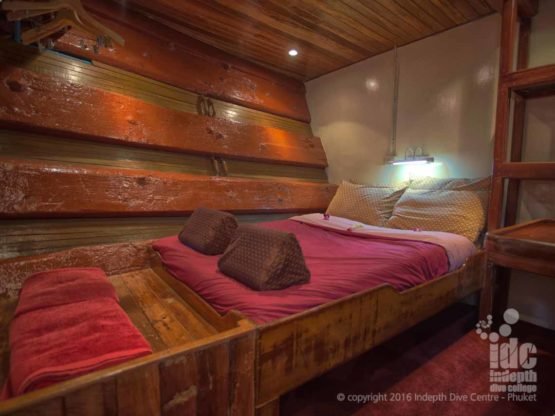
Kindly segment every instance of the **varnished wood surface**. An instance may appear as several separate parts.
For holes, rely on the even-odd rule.
[[[518,70],[505,75],[501,81],[509,88],[524,96],[529,98],[546,96],[555,94],[555,64],[538,67]]]
[[[10,259],[0,260],[0,297],[16,298],[24,280],[31,274],[56,268],[75,267],[100,267],[109,275],[121,274],[126,272],[145,268],[150,265],[152,253],[150,247],[152,241],[134,241],[129,243],[111,244],[82,247],[78,247],[53,253],[18,257]]]
[[[0,385],[4,385],[9,373],[9,326],[17,305],[17,299],[11,298],[0,297]]]
[[[145,17],[133,12],[129,7],[122,7],[108,0],[85,0],[84,4],[95,17],[104,24],[117,28],[126,41],[125,47],[101,48],[97,55],[93,50],[94,41],[87,42],[87,36],[70,31],[57,42],[56,48],[77,56],[100,62],[187,90],[262,111],[305,122],[310,122],[308,107],[304,97],[305,91],[303,83],[231,55],[157,23],[149,16]],[[83,40],[87,46],[87,50],[82,47]]]
[[[243,322],[239,326],[231,330],[162,351],[42,389],[0,403],[0,415],[82,416],[86,415],[149,416],[164,415],[213,415],[248,416],[254,414],[253,392],[254,388],[254,333],[249,323]]]
[[[277,69],[286,74],[302,80],[313,78],[391,49],[395,44],[400,46],[492,13],[492,9],[485,0],[436,1],[432,0],[315,1],[297,1],[293,0],[256,2],[247,0],[206,2],[194,0],[179,2],[166,2],[146,0],[117,1],[122,5],[137,10],[169,27],[237,56]],[[299,55],[293,59],[286,52],[292,48],[299,49]]]
[[[182,216],[201,206],[241,213],[320,212],[327,207],[336,190],[335,185],[295,181],[262,180],[198,176],[185,174],[109,168],[65,166],[49,163],[0,158],[0,190],[4,191],[0,200],[0,217],[7,218],[113,216],[162,216],[167,215]]]
[[[149,342],[155,351],[158,351],[208,337],[218,331],[208,323],[188,305],[151,269],[143,269],[123,274],[113,276],[109,279],[115,287],[122,306],[134,324],[142,333]]]
[[[218,330],[210,324],[192,307],[175,292],[150,268],[112,276],[110,280],[115,286],[121,305],[132,321],[153,347],[154,354],[101,370],[11,399],[0,403],[0,415],[39,415],[58,416],[109,415],[200,415],[218,415],[246,416],[254,414],[254,349],[255,334],[250,323],[239,318],[232,320],[221,317],[223,330]],[[0,301],[0,359],[0,382],[5,376],[5,361],[8,352],[7,343],[8,325],[16,305],[15,299]]]
[[[130,96],[164,107],[196,114],[199,112],[199,105],[200,94],[143,76],[139,75],[141,67],[137,68],[135,72],[126,71],[96,60],[97,56],[90,62],[52,51],[46,51],[39,53],[34,47],[26,47],[3,39],[0,43],[0,63],[5,64],[11,64],[36,72],[57,77],[84,85]],[[216,99],[211,97],[217,117],[247,124],[252,124],[283,129],[303,134],[311,134],[310,125],[304,122]],[[204,70],[201,75],[206,75]]]
[[[138,169],[169,172],[177,172],[213,176],[217,174],[236,177],[257,178],[276,178],[322,182],[327,182],[326,171],[322,168],[298,166],[286,164],[265,163],[227,158],[218,158],[219,164],[215,165],[212,157],[151,149],[104,143],[96,141],[68,139],[50,135],[41,135],[11,130],[0,130],[0,152],[3,157],[12,157],[22,159],[42,160],[64,164],[79,165],[93,165],[131,169]]]
[[[496,230],[488,233],[486,241],[486,248],[489,260],[497,265],[531,272],[555,278],[555,219],[541,219]]]
[[[183,152],[236,157],[244,159],[319,167],[327,166],[326,156],[319,138],[270,127],[237,123],[225,119],[193,114],[163,107],[131,97],[81,85],[57,77],[32,72],[18,67],[5,65],[0,68],[0,77],[5,80],[0,85],[0,99],[3,103],[0,113],[0,125],[22,129],[47,132],[72,137]]]
[[[485,271],[485,253],[481,252],[468,259],[465,265],[460,269],[400,293],[386,284],[258,327],[259,332],[257,370],[257,408],[274,409],[272,403],[284,393],[381,343],[472,293],[482,288]]]
[[[0,259],[34,255],[65,250],[76,247],[90,246],[138,241],[154,239],[177,234],[182,228],[188,217],[179,216],[175,217],[91,218],[51,219],[0,220]],[[236,215],[239,223],[252,223],[285,219],[294,214],[284,214]]]

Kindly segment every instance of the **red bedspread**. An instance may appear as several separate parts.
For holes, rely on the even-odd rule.
[[[181,244],[176,237],[168,237],[157,241],[152,245],[160,254],[167,271],[199,294],[221,314],[236,309],[257,323],[269,322],[385,283],[400,291],[404,290],[446,273],[448,269],[448,259],[444,248],[428,242],[368,237],[358,237],[341,234],[290,220],[260,224],[266,227],[294,233],[302,248],[308,268],[311,272],[311,279],[308,284],[293,286],[284,290],[259,292],[253,290],[219,272],[217,266],[218,256],[206,256]]]

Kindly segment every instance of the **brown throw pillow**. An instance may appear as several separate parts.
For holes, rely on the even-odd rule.
[[[178,236],[179,240],[184,244],[202,253],[209,255],[215,255],[223,253],[228,246],[238,225],[237,221],[233,215],[225,212],[204,208],[198,208],[193,213]]]
[[[283,289],[296,284],[307,283],[310,278],[310,273],[306,266],[301,248],[294,234],[259,227],[251,225],[243,225],[238,228],[233,240],[218,262],[219,269],[225,274],[258,291],[275,290]]]

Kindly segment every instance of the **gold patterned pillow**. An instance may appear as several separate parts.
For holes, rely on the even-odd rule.
[[[349,182],[343,181],[339,187],[327,210],[327,214],[335,216],[341,217],[371,225],[378,226],[384,226],[391,215],[394,207],[396,203],[402,195],[406,188],[383,187],[353,184]]]
[[[462,190],[441,190],[407,189],[394,208],[392,216],[387,222],[388,227],[400,229],[418,229],[426,231],[442,231],[461,235],[466,237],[473,242],[477,240],[486,223],[487,199],[487,192],[483,191],[478,192]]]
[[[476,179],[456,178],[441,178],[426,177],[414,180],[410,182],[409,189],[432,190],[453,190],[480,191],[489,192],[491,181],[491,177],[480,178]]]

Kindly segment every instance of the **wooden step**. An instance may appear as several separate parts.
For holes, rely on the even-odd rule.
[[[502,82],[504,86],[525,97],[530,98],[555,94],[555,64],[532,68],[519,70],[506,74],[503,78]]]
[[[495,175],[506,178],[517,179],[538,179],[551,180],[555,179],[555,162],[507,162],[499,165],[495,170]]]

